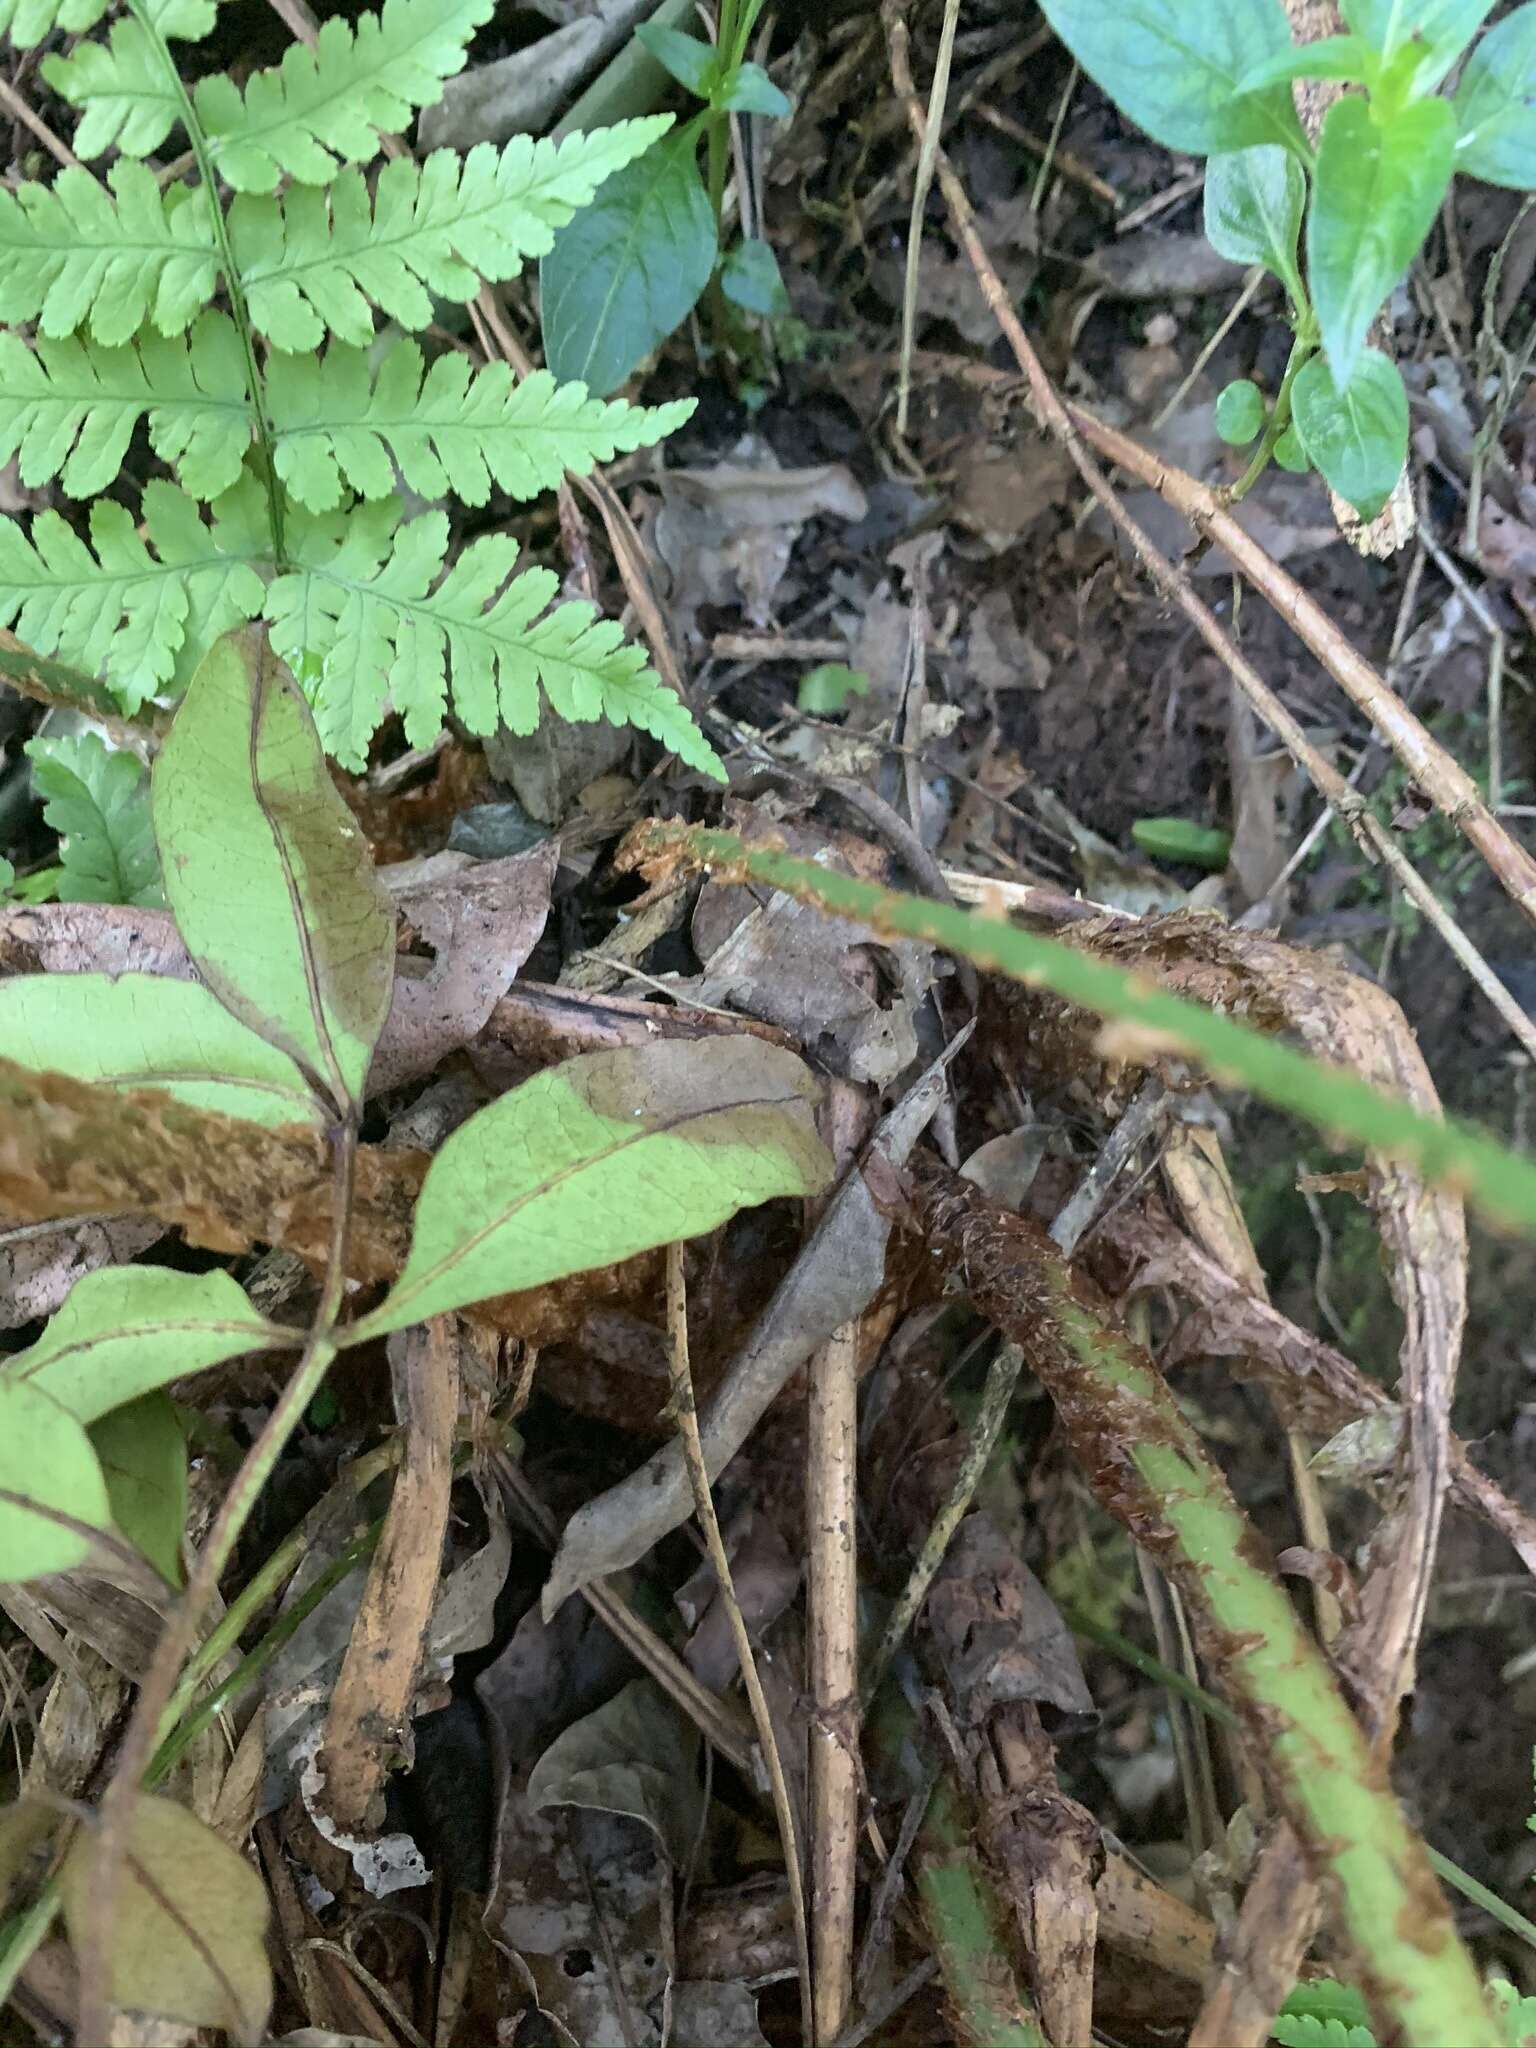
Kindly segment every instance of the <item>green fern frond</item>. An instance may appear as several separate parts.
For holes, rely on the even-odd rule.
[[[230,209],[230,234],[253,324],[280,349],[297,352],[317,347],[328,330],[339,339],[363,347],[374,335],[374,305],[404,328],[420,331],[433,317],[433,297],[467,303],[485,279],[499,283],[517,274],[526,258],[547,254],[556,235],[610,175],[639,156],[671,126],[671,115],[625,121],[559,142],[517,135],[501,150],[482,143],[462,157],[450,150],[435,151],[421,164],[402,157],[385,165],[371,202],[361,173],[345,169],[325,191],[298,186],[279,198],[241,196]]]
[[[0,29],[18,49],[32,47],[56,27],[70,33],[82,33],[92,28],[105,12],[111,0],[0,0]]]
[[[88,732],[69,737],[34,739],[27,744],[35,793],[43,800],[45,821],[60,835],[62,875],[57,893],[61,901],[163,906],[164,898],[149,806],[148,778],[142,761],[131,752],[109,749],[96,734]]]
[[[199,80],[193,99],[218,171],[237,192],[273,191],[284,174],[310,186],[330,182],[339,162],[366,162],[378,151],[380,134],[400,133],[416,110],[440,99],[444,80],[462,68],[468,43],[492,11],[491,0],[384,0],[380,14],[363,13],[354,25],[335,15],[322,23],[315,46],[294,42],[279,66],[254,73],[242,93],[222,72]]]
[[[265,606],[274,644],[310,694],[322,740],[342,764],[359,767],[389,701],[403,715],[411,744],[425,744],[440,730],[451,686],[453,709],[472,732],[489,733],[500,719],[515,732],[531,732],[540,720],[540,688],[560,717],[583,722],[602,717],[647,731],[691,764],[718,775],[720,764],[683,705],[647,665],[642,650],[624,642],[619,627],[578,603],[544,612],[559,585],[547,569],[512,574],[519,550],[509,536],[490,535],[473,542],[443,574],[449,536],[448,518],[435,510],[399,526],[395,508],[376,504],[357,507],[345,520],[293,518],[287,537],[296,568],[273,581]]]
[[[81,42],[68,57],[50,54],[39,67],[48,84],[83,114],[73,139],[76,154],[89,161],[114,146],[128,157],[142,157],[157,149],[180,119],[181,99],[156,40],[156,35],[194,41],[207,35],[215,20],[214,0],[142,0],[143,22],[134,15],[115,21],[106,42]]]
[[[407,485],[428,499],[451,492],[471,507],[487,503],[493,482],[515,499],[528,499],[557,484],[566,472],[584,475],[619,452],[652,445],[682,425],[695,409],[691,400],[652,409],[590,398],[583,384],[560,385],[543,369],[515,384],[510,367],[497,361],[474,373],[468,358],[455,352],[442,354],[427,367],[416,343],[402,340],[387,351],[374,377],[365,352],[333,344],[324,357],[275,356],[268,367],[267,394],[278,474],[293,496],[313,512],[339,505],[348,486],[365,498],[385,498],[397,489],[396,467]]]
[[[149,321],[163,334],[181,333],[211,301],[218,281],[217,257],[207,211],[186,187],[174,186],[165,194],[146,165],[122,158],[108,172],[106,186],[81,167],[65,167],[51,186],[24,181],[11,192],[0,186],[0,322],[37,321],[45,335],[59,338],[87,325],[95,341],[111,346],[125,343]]]
[[[29,489],[58,478],[67,494],[83,500],[105,490],[120,471],[134,427],[148,415],[150,443],[190,494],[209,501],[235,485],[251,435],[252,415],[242,351],[232,322],[222,313],[206,313],[187,337],[144,336],[136,347],[105,349],[75,338],[39,339],[34,352],[12,334],[0,332],[0,463],[19,453],[21,480]]]
[[[29,535],[17,521],[0,518],[0,621],[41,654],[53,654],[105,682],[126,711],[134,711],[150,696],[187,683],[192,667],[215,638],[260,612],[264,587],[252,563],[269,550],[262,493],[247,477],[215,506],[213,522],[205,525],[194,502],[168,482],[155,480],[144,488],[141,536],[127,507],[101,498],[90,507],[90,546],[53,510],[34,516]]]

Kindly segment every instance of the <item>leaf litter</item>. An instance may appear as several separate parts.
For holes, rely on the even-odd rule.
[[[852,2007],[876,2040],[961,2039],[930,1977],[928,1793],[958,1786],[967,1854],[997,1877],[1008,1944],[1052,2040],[1161,2038],[1194,2020],[1214,1953],[1250,1971],[1232,1922],[1250,1872],[1237,1842],[1287,1798],[1248,1769],[1212,1840],[1160,1686],[1101,1648],[1152,1631],[1132,1552],[1167,1557],[1166,1533],[1039,1301],[1055,1272],[1118,1333],[1123,1308],[1271,1545],[1362,1598],[1338,1653],[1366,1728],[1384,1741],[1422,1646],[1456,1642],[1458,1582],[1433,1566],[1440,1529],[1464,1578],[1536,1568],[1510,1396],[1512,1343],[1478,1293],[1501,1251],[1466,1233],[1459,1197],[1392,1160],[1285,1155],[1240,1216],[1272,1131],[1168,1051],[983,972],[976,1021],[953,963],[755,883],[659,873],[638,901],[621,838],[632,819],[700,803],[616,728],[571,728],[581,745],[493,741],[463,786],[386,739],[346,807],[274,737],[233,814],[182,775],[166,888],[194,950],[150,900],[0,908],[0,1306],[12,1406],[7,1469],[36,1576],[6,1592],[7,1649],[48,1680],[27,1776],[0,1832],[0,1893],[26,1895],[60,1857],[66,1933],[90,1942],[85,1849],[65,1848],[55,1798],[89,1800],[176,1583],[278,1393],[334,1224],[328,1121],[362,1111],[345,1280],[356,1342],[312,1405],[224,1587],[237,1623],[202,1682],[234,1685],[182,1766],[138,1806],[107,1960],[114,1999],[237,2038],[498,2039],[522,2018],[554,2040],[674,2043],[794,2039],[786,1863],[741,1705],[726,1591],[699,1557],[670,1415],[658,1240],[684,1234],[701,1429],[803,1845],[832,1824],[807,1761],[812,1725],[854,1745],[878,1857],[857,1847]],[[734,828],[869,878],[987,892],[1092,953],[1321,1051],[1435,1114],[1440,1095],[1507,1124],[1503,1056],[1481,1026],[1414,1042],[1441,975],[1341,827],[1295,862],[1312,799],[1233,716],[1225,679],[1131,583],[1101,515],[1081,518],[1071,464],[1024,420],[969,259],[930,214],[921,253],[911,434],[888,432],[909,178],[876,170],[900,137],[876,45],[857,21],[818,27],[794,129],[741,159],[799,316],[854,337],[849,367],[784,345],[666,462],[621,474],[675,640],[738,772],[723,816]],[[1167,163],[1079,84],[1039,169],[1006,124],[1050,134],[1057,106],[1012,14],[982,5],[947,146],[977,198],[979,234],[1083,396],[1212,484],[1238,474],[1212,429],[1216,368],[1261,378],[1262,321],[1242,316],[1164,422],[1154,419],[1240,283],[1193,231]],[[841,1331],[856,1375],[860,1598],[883,1610],[959,1488],[968,1493],[896,1671],[934,1710],[896,1738],[856,1703],[807,1696],[806,1371]],[[241,818],[275,818],[291,866],[338,847],[358,925],[288,931],[310,1022],[295,1036],[228,911],[261,847]],[[454,140],[559,113],[624,10],[548,7],[533,53],[486,51],[430,116]],[[1309,484],[1273,476],[1243,505],[1242,526],[1384,660],[1394,631]],[[1483,700],[1487,631],[1455,587],[1427,601],[1384,568],[1404,606],[1391,677],[1429,715],[1466,719]],[[1518,408],[1498,436],[1467,571],[1503,634],[1530,622],[1530,434]],[[1245,614],[1245,643],[1324,748],[1380,774],[1289,642]],[[217,990],[219,1088],[191,1092],[133,1056],[135,1002],[209,1031]],[[1459,363],[1424,353],[1426,451],[1466,484],[1477,430]],[[139,1301],[157,1240],[192,1316],[161,1313],[153,1359],[97,1329],[110,1297]],[[986,1469],[966,1469],[998,1342],[1028,1313],[1031,1356]],[[1224,875],[1139,856],[1131,827],[1174,814],[1234,836]],[[600,1140],[636,1163],[608,1208],[554,1200],[548,1163]],[[203,744],[233,760],[231,703],[302,723],[284,683],[247,649]],[[1277,1419],[1312,1453],[1326,1522],[1306,1548],[1283,1488]],[[716,1171],[694,1205],[662,1213],[647,1163],[671,1148]],[[242,1291],[273,1249],[303,1259],[274,1336]],[[1505,1360],[1494,1412],[1450,1413],[1459,1351]],[[438,860],[472,808],[510,821],[524,850]],[[869,677],[869,693],[797,719],[802,677],[829,662]],[[66,976],[94,1056],[84,1059],[23,983]],[[1086,1183],[1093,1220],[1070,1269],[1041,1234]],[[1118,1161],[1111,1133],[1150,1078],[1170,1106]],[[1243,1647],[1207,1625],[1185,1683],[1232,1677]],[[218,892],[193,903],[180,856],[204,837],[220,851]],[[563,508],[573,579],[618,579]],[[1297,1170],[1326,1177],[1321,1248],[1291,1193]],[[91,1385],[48,1356],[78,1325],[92,1340]],[[1125,499],[1173,549],[1185,530],[1149,491]],[[504,1214],[483,1193],[521,1144],[530,1157]],[[1475,264],[1506,229],[1464,210],[1457,227]],[[22,1972],[30,2011],[49,2012],[46,1948]],[[277,1104],[266,1129],[228,1111],[263,1086]],[[659,397],[690,372],[680,343],[651,374]],[[62,1498],[43,1500],[34,1467],[47,1431]],[[852,775],[885,810],[854,813],[830,785]],[[1478,1872],[1512,1895],[1510,1850],[1493,1847]],[[1208,593],[1232,565],[1207,549],[1189,567]],[[1111,200],[1162,209],[1120,235]],[[175,724],[161,763],[198,740],[196,715]],[[474,1238],[485,1270],[441,1279]],[[1500,1654],[1528,1647],[1506,1614]]]

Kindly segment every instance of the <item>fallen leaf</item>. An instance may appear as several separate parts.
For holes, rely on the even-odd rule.
[[[961,1523],[928,1596],[925,1621],[961,1726],[977,1727],[1001,1706],[1027,1701],[1049,1710],[1046,1727],[1076,1734],[1097,1725],[1098,1712],[1083,1676],[1073,1639],[1048,1592],[985,1513],[972,1513]]]

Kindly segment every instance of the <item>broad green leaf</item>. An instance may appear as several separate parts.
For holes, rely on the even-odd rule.
[[[264,1883],[246,1859],[187,1810],[162,1797],[140,1793],[133,1807],[127,1856],[115,1896],[108,1981],[112,2003],[192,2025],[218,2028],[243,2041],[263,2040],[273,1993],[266,1947],[268,1903]],[[65,1923],[76,1946],[91,1935],[96,1874],[95,1832],[83,1829],[66,1854],[61,1879]]]
[[[1276,145],[1261,145],[1213,156],[1207,164],[1204,195],[1205,234],[1218,254],[1237,264],[1264,266],[1284,284],[1295,307],[1307,304],[1298,264],[1298,241],[1306,200],[1306,174],[1291,153]]]
[[[560,230],[613,172],[637,158],[673,124],[670,114],[629,120],[560,141],[517,135],[500,150],[481,143],[464,156],[443,148],[419,164],[407,156],[388,161],[370,186],[358,170],[345,170],[326,188],[292,187],[279,198],[238,196],[229,213],[229,231],[254,325],[278,348],[295,353],[316,348],[328,330],[353,345],[366,346],[374,334],[374,306],[404,328],[422,330],[434,319],[434,298],[468,302],[485,279],[496,283],[517,275],[527,257],[545,255]]]
[[[113,1411],[91,1426],[89,1436],[105,1478],[114,1525],[119,1533],[142,1554],[169,1583],[176,1586],[182,1581],[181,1540],[187,1512],[187,1437],[174,1402],[157,1391]]]
[[[1324,119],[1307,228],[1308,273],[1323,343],[1339,386],[1349,385],[1372,319],[1394,285],[1404,275],[1434,220],[1452,175],[1455,121],[1448,103],[1438,99],[1418,102],[1399,111],[1387,126],[1377,125],[1365,100],[1351,94],[1334,103]]]
[[[285,174],[304,185],[324,185],[334,177],[338,163],[367,163],[378,153],[380,135],[402,133],[415,110],[440,100],[444,80],[461,70],[474,31],[491,17],[491,0],[384,0],[379,13],[363,12],[354,23],[335,13],[322,21],[313,47],[299,40],[290,44],[280,65],[253,73],[241,91],[226,72],[214,71],[198,81],[193,98],[217,171],[239,192],[267,193],[276,189]]]
[[[361,833],[331,780],[306,702],[285,668],[257,635],[221,640],[200,666],[154,769],[151,799],[168,903],[205,982],[241,1021],[292,1056],[327,1089],[338,1112],[361,1103],[366,1070],[389,1004],[394,962],[394,917]]]
[[[585,385],[560,385],[542,369],[516,381],[508,364],[496,361],[475,372],[467,356],[446,350],[427,364],[416,342],[402,339],[382,353],[374,366],[365,352],[334,344],[323,357],[277,355],[269,362],[266,383],[279,477],[308,509],[321,512],[341,503],[349,487],[368,499],[397,497],[400,479],[428,500],[451,494],[472,506],[488,503],[493,483],[517,499],[529,499],[557,485],[566,473],[585,475],[618,452],[653,445],[687,421],[694,408],[691,399],[652,409],[589,397]]]
[[[782,316],[790,310],[790,303],[781,276],[776,256],[770,244],[754,237],[736,241],[721,264],[720,276],[721,288],[727,299],[747,312],[764,317]]]
[[[1257,91],[1299,78],[1309,78],[1364,82],[1370,74],[1372,53],[1368,44],[1359,36],[1330,36],[1304,43],[1265,61],[1244,77],[1242,84],[1245,91]]]
[[[749,61],[741,64],[732,78],[727,82],[715,103],[724,111],[750,113],[785,119],[793,111],[791,101],[758,64]]]
[[[1415,82],[1420,90],[1431,91],[1444,77],[1491,10],[1495,0],[1342,0],[1341,10],[1351,27],[1389,64],[1408,43],[1420,44],[1429,60]]]
[[[558,715],[576,723],[601,717],[645,731],[704,772],[723,780],[721,764],[679,697],[648,666],[642,649],[624,641],[620,626],[577,601],[545,609],[558,587],[552,572],[538,567],[513,576],[518,547],[506,533],[485,533],[447,562],[450,532],[447,515],[437,510],[400,524],[398,503],[355,506],[345,521],[290,515],[288,535],[292,571],[274,580],[266,598],[274,645],[304,679],[322,739],[340,762],[360,767],[388,697],[403,716],[411,745],[428,745],[442,727],[451,679],[454,712],[473,733],[489,734],[500,720],[516,733],[531,733],[540,722],[543,696]]]
[[[701,99],[709,99],[717,67],[716,50],[709,44],[665,25],[647,21],[635,29],[635,39],[667,72],[671,77]]]
[[[196,1275],[150,1265],[102,1268],[78,1280],[38,1341],[0,1366],[0,1386],[25,1383],[82,1423],[91,1424],[113,1409],[227,1359],[291,1342],[295,1333],[275,1329],[258,1314],[236,1282],[222,1270]]]
[[[37,321],[44,336],[58,338],[88,325],[94,340],[104,345],[123,345],[148,322],[163,334],[180,333],[212,300],[218,278],[217,251],[207,207],[186,187],[174,184],[164,193],[147,165],[122,157],[109,169],[105,185],[80,166],[65,166],[50,185],[24,181],[11,192],[0,190],[0,317],[10,322]]]
[[[195,662],[218,635],[260,611],[265,589],[253,563],[271,552],[263,500],[253,480],[243,479],[216,507],[211,524],[205,524],[194,501],[162,478],[145,486],[140,516],[115,499],[97,499],[90,508],[90,545],[54,510],[37,513],[28,532],[15,520],[0,517],[0,621],[41,654],[52,655],[92,676],[101,674],[121,709],[134,713],[146,699],[189,683]]]
[[[696,135],[686,131],[656,146],[605,182],[593,202],[561,230],[541,265],[540,307],[547,366],[561,383],[580,379],[598,396],[607,396],[687,318],[713,273],[717,250],[716,224],[698,172]]]
[[[1230,382],[1218,395],[1215,411],[1217,429],[1222,439],[1231,445],[1239,447],[1246,446],[1258,437],[1265,425],[1266,409],[1262,394],[1251,380],[1241,379]]]
[[[60,835],[63,876],[59,891],[60,900],[155,906],[164,902],[149,809],[147,780],[142,760],[129,750],[110,750],[96,734],[88,732],[69,737],[35,739],[27,743],[35,793],[43,800],[45,821]]]
[[[349,1342],[362,1341],[470,1302],[529,1287],[710,1230],[740,1209],[778,1196],[812,1194],[825,1185],[831,1164],[810,1117],[818,1086],[800,1059],[761,1040],[724,1036],[710,1041],[669,1042],[569,1059],[513,1089],[458,1129],[434,1158],[417,1204],[412,1247],[396,1285],[380,1307],[345,1333]]]
[[[1536,189],[1536,0],[1528,0],[1483,36],[1468,60],[1455,97],[1456,168],[1485,181],[1519,190]]]
[[[1329,360],[1317,355],[1301,368],[1292,387],[1292,420],[1309,458],[1331,487],[1368,521],[1386,504],[1406,461],[1409,414],[1406,393],[1397,367],[1379,352],[1368,348],[1361,356],[1350,384],[1340,393]]]
[[[1202,156],[1270,142],[1305,149],[1288,86],[1279,83],[1251,95],[1240,91],[1241,79],[1263,62],[1286,55],[1292,46],[1289,24],[1279,0],[1230,0],[1218,6],[1199,0],[1042,0],[1042,12],[1080,65],[1128,117],[1168,148]]]
[[[324,1122],[324,1113],[294,1061],[239,1022],[207,989],[195,983],[145,973],[17,975],[0,981],[0,1041],[8,1056],[27,1066],[122,1088],[157,1088],[193,1106],[268,1126]]]
[[[110,1504],[102,1473],[83,1424],[47,1392],[15,1375],[8,1364],[0,1374],[0,1582],[26,1580],[83,1564],[94,1548],[93,1532],[106,1532],[111,1526]]]

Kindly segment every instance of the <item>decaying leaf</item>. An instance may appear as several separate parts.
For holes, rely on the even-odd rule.
[[[307,704],[291,677],[261,637],[229,636],[214,647],[195,675],[153,772],[152,805],[168,903],[205,982],[241,1022],[290,1054],[329,1090],[338,1109],[361,1102],[366,1071],[389,1006],[394,949],[394,921],[361,832],[332,782]]]
[[[197,2025],[223,2028],[245,2043],[260,2041],[271,2004],[272,1986],[265,1941],[268,1910],[265,1888],[252,1866],[194,1816],[171,1801],[145,1794],[134,1804],[127,1859],[117,1894],[110,1959],[110,1993],[113,2003]],[[95,1878],[94,1836],[87,1830],[78,1835],[64,1862],[62,1885],[66,1923],[77,1946],[88,1935]]]

